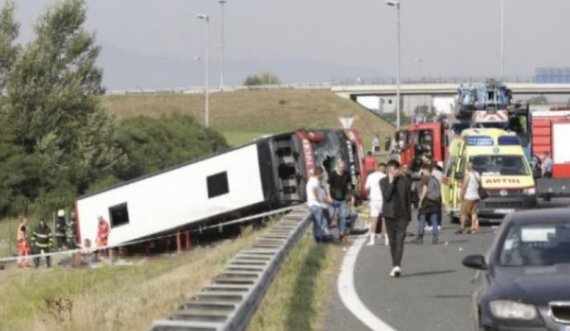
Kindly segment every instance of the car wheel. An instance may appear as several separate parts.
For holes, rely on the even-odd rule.
[[[545,195],[543,199],[544,199],[545,202],[547,202],[551,201],[551,197],[548,193],[547,195]]]

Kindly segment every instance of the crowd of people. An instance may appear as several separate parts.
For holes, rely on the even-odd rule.
[[[71,213],[70,217],[66,219],[65,210],[58,210],[57,216],[54,221],[54,233],[43,217],[38,223],[31,233],[28,232],[28,221],[27,217],[23,217],[17,229],[17,237],[18,255],[17,266],[21,268],[31,267],[29,256],[33,256],[33,265],[36,269],[40,266],[40,262],[41,257],[45,257],[47,268],[51,267],[51,253],[62,251],[77,249],[78,245],[76,236],[77,230],[73,213]],[[110,230],[109,223],[100,216],[97,231],[97,248],[103,250],[107,247],[108,238]],[[86,239],[83,246],[84,254],[91,254],[91,246],[89,240]]]
[[[397,160],[392,159],[385,163],[378,163],[375,170],[368,175],[364,187],[368,194],[369,212],[370,217],[368,226],[369,238],[368,246],[373,246],[378,235],[385,245],[390,247],[392,266],[390,276],[398,278],[401,274],[401,265],[408,228],[412,220],[412,209],[417,209],[417,230],[412,244],[423,245],[426,232],[431,232],[431,242],[436,245],[441,243],[440,238],[442,218],[442,202],[441,183],[443,176],[442,170],[437,163],[425,157],[422,160],[418,178],[413,178],[406,164],[402,166]],[[329,174],[321,167],[317,167],[307,183],[308,206],[313,216],[313,233],[316,241],[320,243],[331,239],[330,221],[336,219],[338,224],[340,240],[346,235],[347,198],[354,189],[351,185],[349,176],[345,171],[345,163],[339,160],[334,171]],[[459,197],[461,201],[460,222],[456,234],[476,233],[479,228],[477,205],[483,194],[479,174],[473,170],[473,163],[467,163]],[[467,229],[468,220],[471,220],[469,229]]]
[[[358,215],[355,209],[357,203],[356,198],[355,187],[352,182],[350,174],[346,170],[346,165],[344,161],[340,160],[336,163],[335,169],[329,174],[321,167],[316,167],[313,173],[308,180],[306,186],[307,202],[308,206],[312,213],[314,219],[313,226],[313,234],[316,241],[320,243],[329,241],[340,242],[345,241],[347,235],[351,230],[357,219]],[[333,225],[336,225],[337,231],[332,231]]]

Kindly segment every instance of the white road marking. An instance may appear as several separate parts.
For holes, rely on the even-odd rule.
[[[358,255],[368,236],[364,235],[357,239],[351,246],[343,259],[340,273],[337,285],[339,294],[344,305],[351,313],[369,328],[376,331],[394,331],[396,330],[372,313],[360,299],[356,291],[354,283],[354,269]]]

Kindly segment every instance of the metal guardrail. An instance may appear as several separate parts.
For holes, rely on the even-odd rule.
[[[289,214],[284,216],[263,235],[257,239],[253,245],[247,249],[240,251],[230,262],[224,272],[215,277],[211,283],[193,295],[190,300],[181,304],[176,311],[172,312],[168,319],[155,321],[150,329],[152,331],[208,331],[245,330],[279,268],[290,250],[305,231],[312,217],[306,207],[295,207]]]

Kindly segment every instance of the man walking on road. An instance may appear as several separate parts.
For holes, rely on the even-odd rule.
[[[424,232],[425,232],[426,222],[429,219],[432,225],[433,237],[433,244],[437,244],[439,240],[439,229],[438,222],[441,199],[441,189],[438,180],[432,174],[431,164],[423,164],[421,171],[422,176],[419,191],[418,227],[417,238],[412,242],[416,244],[423,244]]]
[[[388,176],[380,180],[380,184],[383,200],[383,215],[385,219],[390,246],[393,267],[390,276],[398,278],[401,274],[401,262],[403,255],[406,232],[407,227],[411,219],[411,195],[410,184],[407,178],[400,171],[400,163],[394,160],[390,160],[387,165],[388,169]]]
[[[380,189],[380,180],[385,177],[385,164],[381,163],[378,166],[376,171],[368,175],[365,185],[365,188],[368,193],[370,209],[370,224],[369,229],[370,239],[369,246],[373,246],[375,241],[377,224],[382,221],[382,212],[383,202],[382,193]],[[388,242],[386,235],[385,224],[382,228],[382,233],[386,243]]]
[[[346,166],[345,161],[339,160],[336,165],[336,169],[329,176],[328,182],[329,186],[329,196],[332,201],[329,209],[329,213],[332,218],[336,210],[338,210],[338,221],[339,239],[343,240],[346,230],[346,223],[347,205],[346,198],[350,189],[352,189],[350,176],[346,170]]]

